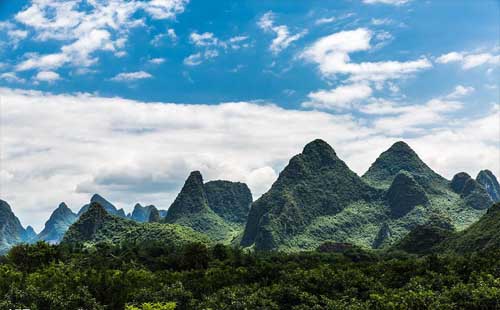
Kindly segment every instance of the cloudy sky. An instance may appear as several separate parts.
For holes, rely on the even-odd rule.
[[[500,176],[500,108],[499,104],[500,28],[498,1],[436,0],[242,1],[159,0],[21,0],[0,2],[0,197],[8,201],[24,225],[33,225],[38,231],[60,201],[64,201],[76,212],[96,191],[129,212],[137,201],[167,209],[191,170],[200,170],[206,180],[223,179],[246,182],[256,198],[267,190],[291,156],[301,151],[304,144],[315,138],[324,138],[356,173],[362,175],[379,154],[397,140],[406,140],[432,168],[449,179],[460,170],[475,176],[479,170],[487,168]]]

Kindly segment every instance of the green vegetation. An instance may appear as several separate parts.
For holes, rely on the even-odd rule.
[[[325,141],[316,140],[306,145],[302,153],[292,158],[270,190],[252,205],[245,230],[241,242],[242,246],[263,250],[276,249],[288,251],[313,250],[321,243],[328,241],[352,243],[365,248],[378,248],[387,247],[400,240],[416,227],[437,220],[448,223],[456,229],[461,231],[479,219],[491,204],[483,187],[475,181],[468,186],[467,194],[456,193],[453,189],[454,185],[430,169],[406,143],[398,142],[380,155],[361,179],[345,165]]]
[[[195,241],[209,243],[208,237],[196,232],[189,228],[173,224],[147,223],[138,223],[134,221],[111,215],[104,210],[98,203],[92,203],[87,212],[84,213],[76,223],[72,225],[64,236],[63,243],[70,244],[83,244],[90,246],[99,243],[106,242],[112,244],[119,244],[125,242],[131,242],[139,244],[144,243],[152,243],[167,246],[181,245]]]
[[[204,234],[208,236],[211,240],[228,244],[240,233],[243,228],[244,216],[245,218],[252,200],[250,192],[245,184],[239,183],[235,183],[224,181],[215,181],[204,184],[200,172],[195,171],[190,174],[182,189],[171,206],[164,220],[165,223],[173,223],[187,227]]]
[[[278,179],[267,192],[252,205],[241,244],[246,247],[255,244],[255,248],[264,250],[281,248],[291,242],[293,238],[301,234],[308,234],[307,228],[321,217],[325,217],[326,222],[350,205],[356,203],[369,203],[382,197],[382,193],[366,184],[339,159],[332,148],[325,142],[321,140],[316,140],[306,145],[302,153],[293,157],[286,168],[281,172]],[[353,221],[351,224],[356,225]]]
[[[264,252],[252,253],[221,245],[209,247],[198,243],[167,247],[145,243],[140,244],[123,242],[114,246],[107,243],[98,243],[93,247],[58,245],[38,244],[15,246],[5,258],[0,258],[0,309],[177,309],[357,309],[498,309],[500,302],[500,251],[492,249],[479,253],[429,255],[420,257],[398,252],[389,253],[365,251],[346,244],[323,244],[318,251],[296,253]]]

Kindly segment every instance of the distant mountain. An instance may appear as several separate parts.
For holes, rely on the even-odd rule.
[[[29,227],[25,230],[21,224],[19,220],[12,211],[10,205],[5,201],[0,199],[0,255],[5,253],[13,246],[17,244],[25,242],[28,243],[33,242],[35,238],[33,229]]]
[[[45,226],[38,236],[38,239],[43,240],[47,242],[52,244],[56,244],[60,242],[71,224],[73,224],[77,219],[77,215],[70,210],[66,204],[63,201],[58,207],[52,214],[49,219],[45,224]]]
[[[480,184],[484,186],[491,199],[495,202],[500,202],[500,185],[497,179],[493,173],[489,170],[484,170],[480,171],[476,178],[476,181],[480,183]]]
[[[447,223],[459,230],[463,230],[482,216],[490,205],[489,201],[478,199],[482,185],[478,188],[475,183],[469,184],[463,195],[452,189],[452,183],[435,172],[421,160],[417,154],[404,142],[397,142],[381,154],[361,178],[352,172],[325,141],[316,140],[306,145],[302,153],[293,157],[268,192],[252,204],[245,230],[241,242],[242,246],[265,250],[272,249],[280,249],[290,251],[313,249],[325,242],[349,243],[365,247],[386,247],[401,239],[416,227],[424,225],[436,219]]]
[[[148,222],[152,211],[154,210],[158,211],[155,206],[151,205],[149,205],[144,207],[140,204],[138,202],[134,207],[132,214],[130,214],[129,218],[138,222]]]
[[[484,186],[483,186],[478,182],[470,177],[467,173],[461,172],[454,176],[451,182],[451,188],[464,199],[466,204],[471,207],[475,209],[486,209],[492,205],[493,201],[488,194]]]
[[[170,224],[148,223],[140,223],[109,214],[98,202],[92,202],[89,207],[87,212],[83,213],[81,217],[69,228],[63,239],[62,243],[87,243],[112,242],[118,244],[122,242],[133,242],[140,243],[151,242],[163,244],[165,246],[171,246],[180,245],[192,242],[201,242],[210,243],[207,238],[189,228]]]
[[[125,210],[121,209],[118,210],[115,206],[98,194],[94,194],[91,198],[90,203],[83,206],[80,210],[77,215],[79,217],[85,212],[87,211],[91,203],[94,202],[98,203],[108,212],[113,215],[120,216],[118,217],[126,218]]]
[[[23,242],[29,243],[33,243],[37,241],[38,241],[38,237],[35,231],[32,226],[27,226],[25,230],[25,232],[23,236]]]
[[[316,140],[306,145],[302,153],[293,157],[267,193],[252,204],[241,245],[246,246],[254,245],[258,249],[299,248],[315,248],[325,241],[335,237],[337,230],[342,230],[341,223],[332,218],[323,218],[338,214],[347,207],[356,203],[364,204],[381,199],[383,195],[382,191],[376,189],[365,183],[362,179],[349,169],[345,163],[339,159],[333,149],[324,140]],[[363,223],[356,223],[356,218],[351,218],[352,222],[345,225],[357,226]],[[335,242],[344,242],[340,239]]]
[[[197,231],[208,235],[212,240],[220,242],[229,242],[235,238],[238,233],[242,228],[242,219],[245,213],[244,209],[250,206],[252,199],[248,189],[245,184],[222,181],[209,182],[204,185],[202,176],[199,171],[193,171],[189,176],[180,192],[173,203],[168,210],[167,216],[165,217],[164,222],[177,224],[189,227]]]
[[[461,232],[456,232],[446,227],[439,226],[432,223],[427,225],[417,227],[399,242],[394,245],[393,249],[403,250],[410,253],[421,254],[437,253],[450,251],[460,253],[469,253],[473,252],[493,249],[500,250],[500,203],[497,203],[488,209],[486,213],[475,223]]]

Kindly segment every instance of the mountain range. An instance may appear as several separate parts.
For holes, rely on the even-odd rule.
[[[43,240],[50,243],[69,242],[121,242],[127,240],[165,242],[186,242],[190,240],[238,245],[257,250],[275,250],[294,251],[315,249],[325,242],[348,243],[367,248],[405,248],[404,244],[417,244],[415,237],[427,244],[425,236],[434,236],[436,240],[449,240],[449,244],[461,244],[459,240],[473,240],[464,236],[484,226],[481,221],[491,222],[491,214],[497,214],[496,208],[487,211],[493,203],[500,201],[500,185],[490,170],[482,170],[475,179],[464,172],[457,173],[451,181],[433,172],[405,142],[397,142],[379,156],[364,175],[358,177],[325,141],[318,139],[307,144],[301,153],[292,157],[269,190],[254,202],[247,184],[220,180],[204,182],[200,171],[191,172],[180,192],[168,210],[159,210],[154,206],[135,205],[132,213],[127,214],[96,193],[75,215],[64,202],[58,206],[37,236],[31,227],[23,228],[5,200],[0,203],[0,252],[4,252],[15,244]]]

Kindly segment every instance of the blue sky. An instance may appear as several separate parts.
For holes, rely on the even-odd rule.
[[[381,151],[398,139],[406,139],[434,169],[449,178],[462,169],[472,174],[485,167],[500,174],[500,135],[499,102],[500,26],[498,1],[406,0],[274,1],[122,0],[0,1],[0,94],[3,112],[1,116],[3,136],[1,140],[0,195],[18,209],[23,221],[39,227],[59,202],[65,199],[75,211],[97,191],[128,210],[136,202],[153,203],[167,209],[190,170],[199,169],[207,179],[223,178],[247,182],[257,197],[269,187],[289,158],[311,139],[321,137],[330,143],[355,172],[362,174]]]

